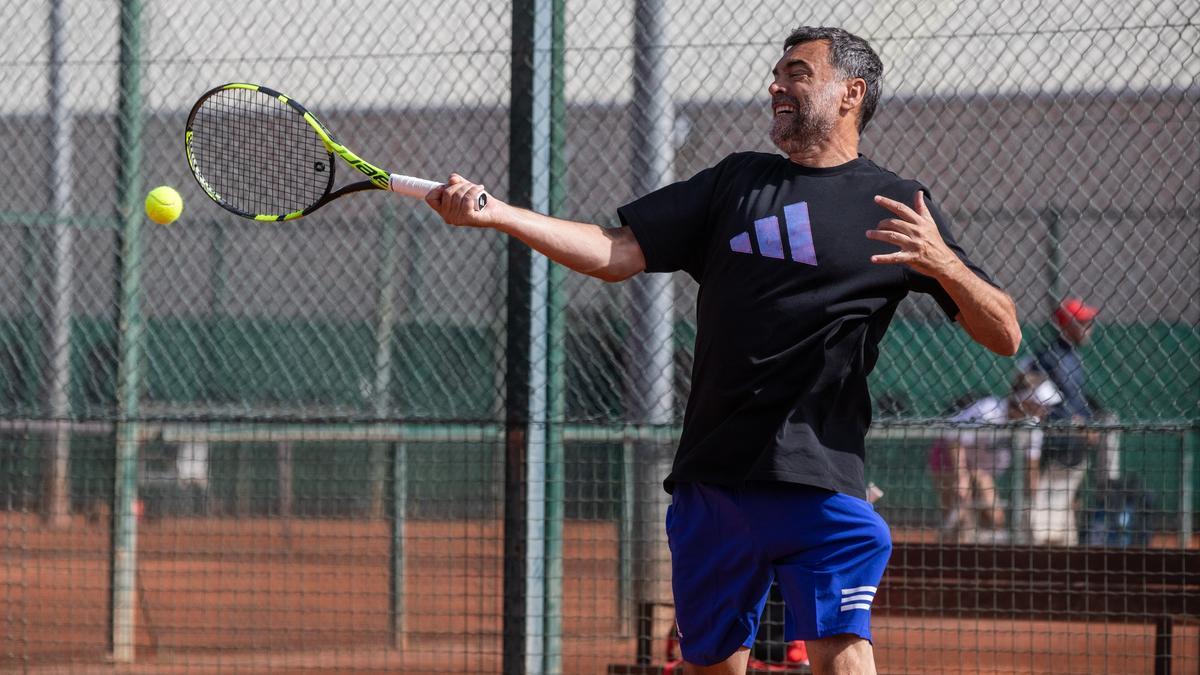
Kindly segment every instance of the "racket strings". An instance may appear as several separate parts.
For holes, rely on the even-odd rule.
[[[331,157],[320,138],[295,108],[264,92],[248,89],[225,89],[217,92],[204,101],[193,121],[192,147],[196,173],[222,201],[238,210],[255,215],[281,215],[310,208],[325,195],[330,185]]]

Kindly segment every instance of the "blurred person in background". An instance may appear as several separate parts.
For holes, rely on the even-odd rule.
[[[1047,421],[1083,424],[1092,419],[1094,415],[1087,398],[1086,375],[1080,348],[1088,342],[1094,329],[1094,322],[1099,310],[1078,298],[1071,297],[1063,300],[1053,313],[1053,320],[1059,332],[1054,340],[1036,353],[1033,358],[1023,360],[1022,369],[1029,371],[1040,371],[1050,378],[1062,393],[1063,401],[1051,410]]]
[[[1045,480],[1034,494],[1031,513],[1031,533],[1035,543],[1074,545],[1079,539],[1075,516],[1078,490],[1087,472],[1087,461],[1092,461],[1095,468],[1094,486],[1101,493],[1120,479],[1120,434],[1117,415],[1101,408],[1088,390],[1082,349],[1092,338],[1099,309],[1076,297],[1066,297],[1055,308],[1052,317],[1057,333],[1053,340],[1020,364],[1025,371],[1046,374],[1063,393],[1063,402],[1052,409],[1047,418],[1053,427],[1046,431],[1044,451],[1041,464]],[[1095,428],[1096,423],[1107,428]]]
[[[964,543],[1003,540],[1009,538],[1004,503],[997,494],[996,479],[1012,465],[1014,453],[1021,453],[1025,470],[1024,483],[1030,491],[1036,490],[1039,480],[1039,464],[1043,442],[1043,431],[1036,427],[1054,405],[1062,403],[1062,395],[1052,381],[1040,374],[1023,372],[1016,377],[1007,397],[986,396],[971,403],[948,419],[953,426],[931,446],[929,462],[944,520],[939,536],[943,540]]]
[[[1046,429],[1039,466],[1039,480],[1033,491],[1030,505],[1029,524],[1032,543],[1074,546],[1080,542],[1080,527],[1077,512],[1082,510],[1078,500],[1079,491],[1091,461],[1097,467],[1093,487],[1095,492],[1102,493],[1109,490],[1117,476],[1109,476],[1108,466],[1110,457],[1115,457],[1118,451],[1119,432],[1097,426]],[[1097,425],[1115,423],[1115,417],[1089,395],[1087,403],[1092,419]]]

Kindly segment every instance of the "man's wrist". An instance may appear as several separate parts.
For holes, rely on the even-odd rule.
[[[944,287],[950,284],[964,284],[973,274],[962,261],[956,256],[952,255],[950,260],[931,276]]]
[[[506,203],[496,203],[497,211],[491,215],[493,219],[484,226],[493,229],[503,234],[511,235],[515,235],[520,228],[520,223],[522,215],[519,209]]]

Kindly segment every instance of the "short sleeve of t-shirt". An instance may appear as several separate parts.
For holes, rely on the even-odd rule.
[[[728,158],[715,166],[704,170],[689,179],[666,186],[619,208],[618,214],[622,224],[631,228],[643,252],[647,272],[671,272],[683,270],[699,281],[703,271],[704,252],[711,227],[709,220],[710,206],[721,174],[728,163]]]
[[[990,276],[969,258],[952,233],[950,220],[933,201],[928,189],[920,187],[924,194],[926,203],[944,241],[969,270],[991,285],[997,286]],[[958,316],[959,309],[954,301],[939,283],[931,277],[919,273],[905,266],[909,290],[931,295],[949,318],[953,320]],[[912,196],[905,202],[911,204]]]

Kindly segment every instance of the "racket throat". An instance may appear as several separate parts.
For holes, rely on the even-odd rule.
[[[354,168],[366,176],[375,187],[386,190],[390,189],[390,174],[366,161],[333,139],[330,133],[311,113],[305,112],[304,118],[318,134],[329,152],[335,153],[341,157]]]

